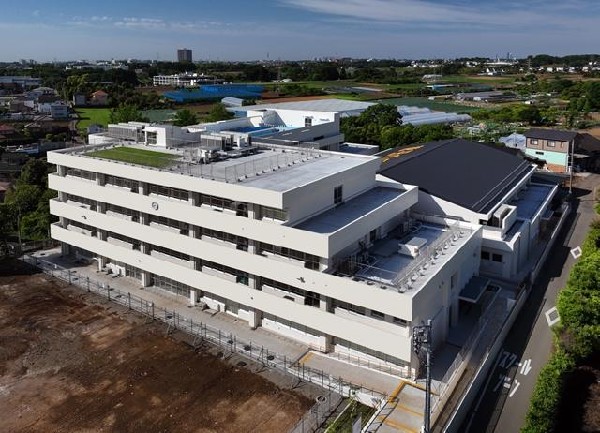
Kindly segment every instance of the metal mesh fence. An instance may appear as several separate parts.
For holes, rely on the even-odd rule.
[[[255,343],[241,339],[233,334],[223,332],[205,323],[181,316],[179,313],[167,309],[128,292],[124,292],[105,283],[87,277],[83,278],[76,273],[54,263],[24,254],[22,260],[40,269],[45,273],[89,292],[96,293],[131,310],[136,311],[153,320],[158,320],[167,324],[167,333],[177,330],[193,336],[192,344],[197,347],[206,342],[215,346],[224,352],[240,355],[259,363],[264,367],[270,367],[283,371],[296,377],[300,380],[319,385],[327,390],[326,402],[318,401],[293,430],[294,433],[303,433],[314,432],[324,421],[341,401],[342,396],[362,396],[364,401],[378,402],[385,398],[383,394],[363,386],[357,385],[338,377],[333,376],[321,370],[308,367],[296,360],[290,359]],[[326,408],[332,409],[326,413]]]

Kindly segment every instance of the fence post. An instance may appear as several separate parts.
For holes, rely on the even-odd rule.
[[[71,285],[71,271],[69,270],[67,270],[68,276],[68,284]]]
[[[128,294],[128,309],[131,310],[131,296],[130,292],[126,293]]]
[[[110,285],[107,285],[107,296],[108,300],[111,300],[110,293]]]
[[[152,320],[153,319],[154,321],[155,317],[155,307],[153,302],[151,302]]]
[[[89,275],[86,279],[87,283],[87,292],[90,292],[90,282]]]

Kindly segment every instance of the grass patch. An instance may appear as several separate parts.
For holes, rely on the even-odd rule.
[[[95,124],[101,125],[107,128],[109,121],[110,114],[111,108],[79,108],[75,110],[78,115],[80,119],[77,124],[77,128],[80,130],[86,130],[90,125]]]
[[[86,154],[88,156],[124,162],[159,168],[163,168],[172,164],[176,158],[176,156],[170,154],[142,149],[123,147],[116,147],[114,148],[90,152]]]
[[[356,400],[352,400],[340,415],[325,429],[325,433],[344,433],[352,431],[352,423],[360,413],[361,415],[361,423],[363,428],[371,416],[375,413],[375,409],[357,402]]]

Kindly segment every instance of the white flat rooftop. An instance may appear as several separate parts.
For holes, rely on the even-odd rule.
[[[520,218],[532,218],[539,210],[542,205],[548,198],[555,186],[553,185],[548,185],[536,184],[527,186],[527,188],[520,191],[518,200],[513,201],[512,204],[517,206],[517,216]]]
[[[206,164],[183,161],[184,152],[171,150],[163,152],[172,155],[180,155],[182,159],[175,160],[173,164],[162,169],[140,165],[150,170],[166,171],[229,183],[234,183],[269,190],[282,192],[306,185],[335,173],[346,171],[376,159],[377,157],[347,154],[311,149],[307,149],[292,147],[261,145],[256,153],[217,161]],[[60,152],[85,157],[88,152],[114,147],[112,144],[67,149]],[[101,159],[119,164],[126,164],[123,162],[107,158]],[[149,149],[145,146],[132,145],[126,147]],[[160,148],[156,149],[152,151],[161,152]]]
[[[425,286],[428,280],[438,272],[440,267],[472,237],[473,231],[463,228],[451,228],[427,223],[413,229],[408,233],[400,237],[392,235],[378,242],[368,250],[368,264],[363,264],[353,276],[354,280],[363,280],[369,285],[378,284],[382,289],[395,290],[408,296],[412,296]],[[419,244],[420,248],[417,256],[413,257],[399,252],[400,244],[408,245]]]
[[[361,218],[380,207],[392,201],[404,192],[404,190],[382,187],[375,187],[362,194],[340,205],[299,224],[294,228],[313,232],[326,234],[333,233]]]
[[[376,104],[368,102],[346,100],[333,98],[320,99],[266,104],[261,104],[239,107],[235,107],[234,111],[238,112],[247,111],[252,111],[268,109],[276,109],[285,110],[304,111],[327,112],[347,112],[367,109],[369,107]]]

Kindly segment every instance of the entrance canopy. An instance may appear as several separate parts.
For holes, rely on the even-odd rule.
[[[474,304],[478,303],[482,295],[485,291],[490,281],[489,279],[484,277],[478,276],[473,276],[469,281],[466,286],[462,289],[459,295],[459,299]]]

